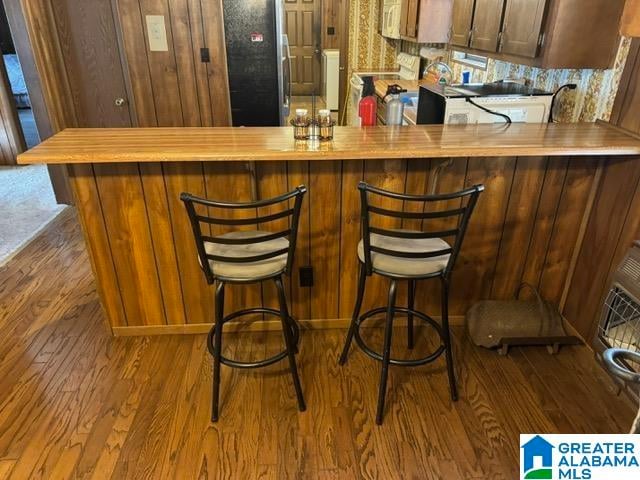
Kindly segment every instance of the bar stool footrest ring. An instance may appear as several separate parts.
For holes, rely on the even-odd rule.
[[[220,362],[225,365],[235,368],[249,369],[265,367],[276,363],[286,358],[289,351],[285,350],[273,356],[263,360],[250,362],[233,360],[221,355]],[[229,321],[244,316],[252,314],[266,314],[281,317],[281,311],[270,308],[257,307],[255,308],[245,309],[234,312],[225,317],[222,321],[223,325]],[[293,336],[294,343],[297,348],[299,340],[300,334],[299,326],[290,315],[287,322]],[[215,324],[208,333],[207,342],[209,353],[213,356],[215,351],[214,346],[213,339],[215,332]]]
[[[382,355],[369,347],[360,336],[360,327],[362,322],[376,315],[387,312],[387,307],[380,307],[366,312],[359,317],[356,324],[355,337],[356,342],[365,354],[374,359],[379,361],[383,361]],[[417,359],[390,359],[390,364],[401,366],[420,366],[434,361],[446,351],[443,343],[437,350],[425,357]],[[437,323],[434,319],[421,312],[401,307],[394,307],[393,314],[400,313],[411,314],[423,320],[437,332],[441,340],[443,340],[443,334],[441,325]]]

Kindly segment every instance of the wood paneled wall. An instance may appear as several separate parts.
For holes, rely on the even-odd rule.
[[[451,314],[461,317],[476,300],[488,298],[512,298],[522,280],[538,286],[546,297],[560,305],[585,214],[589,209],[592,188],[600,160],[593,158],[522,158],[511,158],[295,162],[233,162],[96,165],[72,165],[72,179],[78,195],[94,267],[103,289],[101,293],[109,318],[119,334],[122,328],[152,326],[168,328],[188,324],[195,328],[213,321],[213,293],[200,270],[186,214],[178,195],[183,191],[218,199],[243,200],[271,197],[303,183],[310,189],[303,210],[295,268],[289,286],[293,314],[300,319],[324,320],[349,318],[353,306],[357,268],[356,247],[359,240],[359,198],[356,186],[361,179],[380,187],[409,193],[448,192],[481,182],[486,186],[473,219],[454,275]],[[274,305],[275,297],[270,285],[243,287],[232,285],[226,311],[258,304]],[[438,282],[431,281],[419,286],[418,307],[438,316]],[[375,277],[368,282],[364,308],[385,303],[387,282]],[[314,270],[314,287],[299,287],[298,267],[309,264]]]
[[[72,2],[53,2],[49,0],[10,0],[10,9],[14,16],[21,16],[28,33],[50,127],[43,129],[43,138],[66,127],[79,126],[95,126],[92,110],[85,105],[78,105],[78,92],[88,81],[97,96],[102,92],[99,82],[111,82],[115,76],[103,71],[94,77],[83,75],[78,66],[90,63],[97,54],[122,56],[131,104],[131,119],[136,126],[223,126],[231,124],[222,11],[222,0],[113,0],[118,41],[113,38],[100,52],[83,50],[83,36],[73,29],[85,27],[96,31],[98,37],[110,28],[111,5],[108,1],[98,8],[92,4],[83,9],[84,2],[74,9]],[[326,0],[322,2],[323,20],[323,48],[339,48],[347,6],[345,0]],[[150,51],[145,20],[146,15],[161,15],[165,17],[169,49],[165,52]],[[200,48],[209,48],[210,62],[201,62]],[[328,26],[335,27],[335,35],[327,35]],[[112,105],[114,98],[109,98],[107,104]]]
[[[123,49],[129,77],[137,126],[230,126],[230,110],[221,0],[114,0],[116,3]],[[150,51],[145,20],[147,15],[164,15],[169,51]],[[210,48],[210,63],[201,62],[200,48]]]
[[[316,0],[322,2],[322,49],[337,49],[341,48],[341,37],[343,34],[348,36],[348,31],[343,32],[344,27],[349,24],[344,21],[348,0]],[[335,30],[333,35],[329,35],[327,29],[332,26]]]
[[[598,186],[597,194],[586,230],[585,240],[577,260],[573,281],[569,287],[567,301],[564,311],[565,316],[574,324],[585,339],[591,340],[596,333],[605,296],[609,288],[613,273],[636,238],[640,240],[640,158],[617,159],[607,163]],[[611,123],[640,136],[640,39],[633,39],[626,66],[623,74],[611,117]]]

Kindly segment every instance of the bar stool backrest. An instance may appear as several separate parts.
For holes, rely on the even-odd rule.
[[[449,278],[463,242],[469,220],[478,200],[479,195],[484,189],[484,185],[477,185],[462,191],[452,193],[433,195],[413,195],[396,193],[371,186],[364,182],[360,182],[358,186],[361,197],[361,223],[365,262],[367,274],[371,274],[372,268],[371,252],[397,257],[421,259],[450,255],[447,265],[442,274],[445,278]],[[452,238],[449,248],[425,252],[413,252],[395,250],[379,247],[371,244],[371,233],[391,237],[409,239]],[[372,226],[371,213],[381,216],[421,223],[420,231],[408,231],[400,229],[390,229]],[[369,201],[375,198],[384,197],[401,201],[403,205],[403,209],[397,210],[372,205]],[[434,211],[431,207],[437,202],[452,201],[460,198],[460,206],[452,209]],[[438,229],[429,231],[429,226],[437,223],[441,224],[455,223],[455,228]],[[406,202],[417,203],[422,203],[422,208],[405,211]]]
[[[232,263],[248,263],[261,261],[287,254],[286,275],[290,272],[294,259],[299,221],[303,198],[307,191],[306,186],[302,185],[292,191],[277,197],[254,202],[234,203],[211,200],[197,197],[188,193],[181,193],[180,198],[184,203],[192,226],[201,267],[209,284],[214,283],[215,277],[208,260]],[[290,241],[288,247],[259,255],[238,257],[207,254],[205,243],[243,246],[268,242],[279,238],[286,238]],[[245,238],[231,238],[219,237],[224,232],[210,233],[213,225],[232,227],[261,226],[265,224],[275,225],[275,228],[281,228],[286,221],[287,227],[282,230],[271,233],[261,236]],[[251,212],[251,215],[244,214],[244,218],[235,218],[229,213],[233,211]],[[270,212],[265,214],[260,213],[265,208]]]

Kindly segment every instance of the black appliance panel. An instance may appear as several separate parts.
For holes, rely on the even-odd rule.
[[[280,106],[278,72],[279,58],[278,52],[279,46],[276,28],[276,19],[275,0],[224,0],[223,5],[230,95],[233,126],[280,126]]]
[[[446,105],[445,98],[441,95],[428,88],[421,87],[419,93],[419,97],[417,113],[417,119],[416,123],[421,125],[428,124],[443,124],[444,121]]]

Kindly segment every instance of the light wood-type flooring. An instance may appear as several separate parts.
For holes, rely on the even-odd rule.
[[[5,267],[0,268],[0,478],[194,479],[201,478],[250,479],[368,478],[373,479],[517,479],[520,432],[626,433],[634,417],[634,405],[624,397],[619,398],[587,347],[568,348],[551,357],[541,348],[516,349],[506,358],[470,345],[460,328],[454,330],[461,396],[457,404],[450,403],[443,358],[430,366],[411,369],[391,368],[384,426],[374,425],[379,365],[354,348],[344,369],[336,365],[344,334],[343,330],[303,331],[298,359],[308,410],[299,414],[286,362],[258,371],[240,371],[222,367],[220,423],[209,424],[211,366],[203,335],[142,338],[111,338],[99,302],[74,209],[69,209]],[[225,354],[254,359],[281,348],[280,334],[272,333],[226,334]],[[404,353],[405,331],[395,331],[394,356]],[[365,329],[373,344],[380,344],[380,329]],[[432,336],[422,330],[419,337],[425,345],[433,342]],[[415,356],[427,350],[416,347]]]

